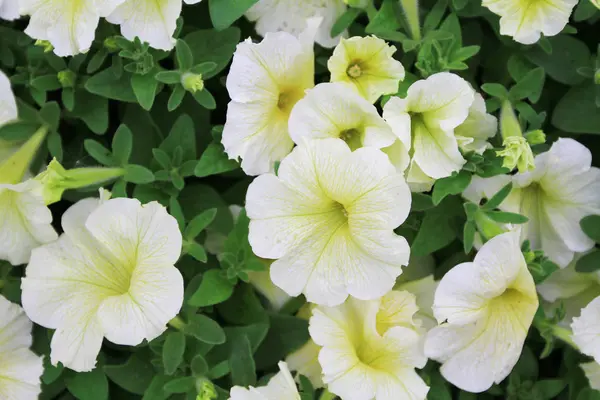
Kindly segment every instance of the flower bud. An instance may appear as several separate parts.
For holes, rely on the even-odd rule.
[[[546,139],[546,135],[543,131],[538,129],[539,130],[530,131],[526,133],[524,135],[527,141],[531,146],[545,143]]]
[[[197,383],[197,387],[198,393],[196,400],[212,400],[217,399],[218,395],[213,384],[209,380],[203,379]]]
[[[58,72],[57,77],[63,88],[70,88],[74,87],[77,75],[76,74],[76,73],[68,69]]]
[[[504,157],[503,167],[513,170],[516,166],[521,173],[535,168],[533,153],[529,144],[523,135],[519,122],[509,101],[505,101],[502,106],[500,118],[500,124],[503,141],[504,150],[498,151],[496,155]]]
[[[54,46],[48,41],[46,40],[36,40],[35,45],[43,48],[45,53],[48,53],[53,51],[54,50]]]
[[[198,74],[190,73],[184,73],[181,79],[181,83],[185,90],[190,92],[195,93],[204,89],[204,82],[202,78],[202,75]]]

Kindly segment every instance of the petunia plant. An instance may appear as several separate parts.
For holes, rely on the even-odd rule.
[[[600,400],[600,8],[597,0],[0,0],[0,400],[400,400],[450,399]]]

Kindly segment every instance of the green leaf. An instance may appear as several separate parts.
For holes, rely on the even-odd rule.
[[[200,105],[209,110],[213,110],[216,109],[216,102],[212,94],[205,88],[203,90],[193,93],[193,97]]]
[[[213,222],[217,214],[217,208],[212,208],[205,211],[198,215],[191,221],[189,223],[184,232],[184,237],[188,239],[193,239],[197,237],[201,232]]]
[[[205,30],[198,30],[191,33],[183,38],[189,46],[194,57],[194,65],[201,64],[207,62],[214,62],[216,65],[215,69],[203,75],[203,79],[205,80],[215,76],[224,69],[225,69],[232,57],[237,45],[240,41],[241,35],[240,29],[236,27],[231,27],[221,31],[217,31],[213,29]]]
[[[596,88],[590,84],[584,84],[584,85],[572,88],[560,99],[553,112],[551,121],[553,126],[566,132],[579,133],[600,134],[600,113],[596,104]]]
[[[109,379],[122,388],[132,393],[136,394],[143,395],[150,384],[155,374],[153,366],[134,353],[125,364],[119,365],[113,365],[105,366],[104,370]]]
[[[162,355],[164,369],[166,375],[173,375],[179,366],[183,361],[183,357],[186,346],[186,342],[185,335],[181,332],[169,332],[167,335],[163,348]]]
[[[513,187],[512,182],[510,182],[506,185],[490,198],[481,208],[482,210],[486,211],[490,211],[495,209],[499,207],[502,202],[506,199],[510,193]]]
[[[222,30],[228,27],[245,13],[249,8],[255,4],[259,0],[209,0],[209,10],[212,23],[217,30]]]
[[[590,215],[581,219],[580,224],[582,229],[586,235],[597,243],[600,243],[600,215]]]
[[[113,155],[120,165],[126,165],[128,162],[131,154],[133,137],[131,132],[126,125],[120,125],[115,134],[112,141],[112,145]]]
[[[198,354],[191,360],[190,366],[193,374],[198,377],[202,377],[206,375],[209,369],[209,367],[205,359],[202,355]]]
[[[466,171],[461,171],[458,173],[449,177],[437,180],[434,187],[432,196],[433,204],[438,205],[446,196],[451,195],[460,194],[467,188],[471,181],[472,175]]]
[[[93,133],[97,134],[104,134],[108,129],[109,123],[108,100],[103,97],[94,95],[84,90],[76,90],[75,95],[74,108],[72,112],[73,116],[82,120]]]
[[[209,73],[213,71],[217,68],[217,64],[214,62],[209,62],[204,62],[194,66],[190,69],[190,72],[196,74],[202,75],[204,77]]]
[[[481,86],[481,88],[485,93],[503,100],[508,99],[509,95],[509,93],[505,87],[503,85],[495,83],[486,83]]]
[[[148,169],[140,165],[130,164],[125,167],[125,175],[124,177],[125,181],[130,182],[136,184],[145,184],[154,182],[155,178],[153,173]]]
[[[247,336],[244,335],[234,338],[229,359],[231,374],[232,384],[242,386],[256,385],[256,369],[250,342]]]
[[[600,400],[600,391],[594,390],[590,388],[584,388],[584,389],[580,391],[578,397],[577,395],[577,400]]]
[[[187,392],[194,387],[196,378],[192,376],[188,377],[183,377],[177,378],[168,382],[164,385],[163,390],[168,393],[183,393]]]
[[[509,98],[514,102],[526,98],[528,98],[530,102],[535,103],[540,99],[545,80],[545,72],[543,68],[535,68],[529,72],[510,89],[509,94]]]
[[[593,251],[581,257],[577,262],[575,268],[577,272],[584,273],[589,273],[597,271],[600,269],[600,250],[594,249]]]
[[[183,332],[192,336],[204,343],[213,344],[221,344],[225,342],[226,338],[225,332],[217,322],[206,316],[201,314],[194,314],[189,319],[188,323]]]
[[[198,289],[191,297],[188,302],[191,306],[202,307],[217,304],[227,300],[233,293],[234,285],[222,276],[221,270],[217,269],[211,269],[205,273]]]
[[[434,206],[431,196],[421,193],[411,193],[412,197],[412,202],[411,211],[424,211],[433,208]]]
[[[174,155],[176,151],[177,147],[179,147],[183,150],[182,157],[184,161],[196,159],[196,135],[194,123],[191,117],[186,114],[181,114],[174,123],[167,138],[160,144],[160,149],[164,151],[168,154]]]
[[[529,61],[538,66],[544,68],[545,72],[553,79],[561,83],[569,85],[577,85],[583,82],[585,78],[577,73],[577,68],[589,65],[591,55],[587,45],[580,40],[572,36],[566,35],[558,35],[545,39],[551,44],[552,48],[551,54],[546,53],[542,48],[532,46],[528,52],[527,50],[524,54]]]
[[[193,56],[190,48],[184,40],[178,39],[176,43],[176,57],[178,66],[180,70],[185,71],[189,70],[193,64]]]
[[[186,90],[180,85],[178,85],[174,87],[170,97],[168,101],[168,105],[167,107],[169,112],[173,111],[178,108],[181,104],[183,100],[186,93]]]
[[[256,367],[259,369],[275,366],[279,360],[285,359],[287,355],[292,353],[304,345],[310,338],[308,330],[308,321],[297,317],[284,315],[273,314],[269,316],[270,328],[265,339],[255,353]]]
[[[84,147],[87,152],[91,156],[97,161],[102,164],[106,166],[112,166],[116,165],[111,151],[98,142],[92,139],[86,139],[84,142]]]
[[[85,84],[85,89],[89,91],[90,93],[110,99],[134,103],[138,101],[132,88],[131,81],[131,74],[125,73],[118,77],[116,77],[112,69],[108,68],[93,76],[88,79]]]
[[[203,246],[195,242],[189,242],[184,245],[185,252],[201,263],[206,263],[208,260],[208,256]]]
[[[211,143],[203,153],[196,167],[194,172],[197,177],[204,177],[230,171],[239,167],[239,164],[234,160],[230,160],[224,151],[222,145],[215,143]]]
[[[150,110],[153,105],[158,85],[158,81],[154,78],[154,74],[150,73],[145,75],[136,74],[132,75],[131,80],[131,85],[134,93],[139,104],[146,110]]]
[[[476,225],[473,221],[469,221],[465,223],[463,233],[463,245],[465,254],[468,254],[473,248],[476,231]]]
[[[411,246],[411,255],[416,256],[425,256],[446,246],[456,239],[457,235],[462,234],[463,218],[464,218],[463,205],[461,201],[458,197],[446,197],[437,207],[427,210],[419,231],[416,236]]]
[[[349,7],[335,22],[331,29],[330,36],[334,38],[336,37],[349,28],[352,23],[356,20],[357,17],[363,13],[363,10],[359,8],[355,8]]]
[[[423,30],[426,32],[432,31],[434,29],[439,25],[445,13],[447,6],[447,0],[438,0],[427,15],[424,20],[423,25]]]
[[[376,14],[369,22],[365,29],[365,32],[371,34],[375,34],[379,32],[392,32],[398,30],[401,26],[394,8],[399,6],[395,0],[384,0],[381,6]]]
[[[153,149],[152,150],[154,158],[159,164],[163,169],[167,170],[171,168],[171,159],[167,153],[161,149],[157,148]]]
[[[70,393],[78,399],[81,400],[109,400],[109,389],[108,380],[104,372],[101,368],[96,368],[90,372],[78,373],[71,379],[67,380],[67,387]]]
[[[503,223],[522,224],[528,222],[529,220],[527,217],[520,214],[508,212],[498,211],[487,211],[485,214],[491,219],[496,222]]]
[[[177,84],[181,82],[181,72],[177,71],[161,71],[157,73],[156,73],[154,77],[156,80],[162,83],[169,84]]]
[[[166,400],[170,397],[168,392],[167,394],[163,388],[165,384],[171,380],[171,378],[165,375],[156,375],[151,382],[151,383],[145,392],[142,400]]]
[[[533,391],[538,393],[542,396],[541,398],[545,400],[555,399],[563,390],[566,386],[567,382],[561,379],[546,379],[535,382],[533,387]]]

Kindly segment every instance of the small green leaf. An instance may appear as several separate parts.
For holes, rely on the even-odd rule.
[[[421,193],[412,193],[412,211],[424,211],[434,207],[433,201],[431,196]]]
[[[104,370],[107,376],[116,384],[129,392],[136,394],[143,395],[146,390],[149,386],[155,374],[154,368],[150,362],[144,360],[134,353],[125,364],[104,366]]]
[[[191,369],[193,374],[198,377],[201,377],[206,375],[209,369],[207,362],[203,356],[199,354],[197,354],[192,360],[190,364]]]
[[[152,151],[154,158],[159,164],[163,169],[167,170],[171,168],[171,159],[167,153],[161,149],[157,148],[153,148]]]
[[[583,256],[577,261],[576,266],[576,271],[582,273],[589,273],[597,271],[600,269],[600,250],[594,249],[593,251]]]
[[[131,82],[132,88],[138,102],[145,110],[149,110],[152,108],[155,98],[158,82],[155,78],[153,74],[139,75],[141,74],[134,74],[131,78]]]
[[[128,162],[131,154],[132,148],[133,137],[131,132],[126,125],[121,125],[116,131],[112,141],[112,151],[114,158],[118,161],[120,165],[126,165]]]
[[[543,68],[535,68],[527,73],[520,81],[509,90],[509,97],[511,101],[515,102],[524,98],[528,98],[530,102],[535,103],[540,99],[545,80],[545,72]]]
[[[130,164],[125,167],[125,175],[124,177],[125,181],[137,184],[145,184],[154,182],[155,178],[153,173],[148,169],[140,165]]]
[[[168,382],[164,385],[163,390],[168,393],[185,393],[194,387],[196,379],[195,377],[180,377]]]
[[[217,212],[217,208],[213,208],[206,210],[192,219],[186,228],[184,233],[184,237],[188,239],[193,239],[197,237],[206,227],[212,223],[216,216]]]
[[[234,285],[221,275],[221,270],[217,269],[211,269],[205,273],[198,289],[191,297],[188,302],[191,306],[202,307],[217,304],[227,300],[233,293]]]
[[[181,332],[172,332],[167,335],[163,348],[162,357],[165,374],[169,375],[173,375],[179,366],[183,361],[183,357],[186,346],[186,342],[185,335]]]
[[[545,379],[535,382],[533,387],[533,391],[538,393],[543,397],[540,397],[544,400],[549,400],[557,398],[566,386],[567,382],[561,379]]]
[[[472,175],[466,171],[461,171],[458,173],[449,177],[440,179],[436,181],[433,191],[432,198],[434,205],[438,205],[446,196],[451,195],[460,194],[467,188],[471,181]]]
[[[116,165],[111,151],[98,142],[92,139],[86,139],[84,142],[84,147],[90,156],[100,163],[106,166],[114,166]]]
[[[363,10],[359,8],[348,8],[335,22],[331,29],[330,35],[333,39],[349,28],[352,23],[363,13]]]
[[[211,19],[214,27],[218,30],[222,30],[228,27],[239,18],[243,16],[246,11],[259,0],[209,0],[209,10]]]
[[[62,86],[60,83],[56,74],[51,74],[38,77],[31,80],[31,86],[37,89],[45,92],[57,90],[61,88]]]
[[[496,222],[503,223],[521,224],[525,223],[530,220],[525,216],[515,213],[499,211],[487,211],[485,214],[491,219]]]
[[[586,235],[597,243],[600,243],[600,215],[590,215],[585,217],[580,221],[580,225],[583,231]]]
[[[186,93],[186,90],[180,85],[178,85],[174,87],[170,97],[169,98],[167,108],[169,112],[173,111],[179,107],[182,102],[184,97]]]
[[[177,71],[160,71],[162,72],[158,72],[155,76],[155,79],[160,82],[166,84],[177,84],[181,82],[181,72]]]
[[[198,243],[194,242],[189,242],[184,245],[185,252],[201,263],[206,263],[208,260],[208,256],[203,246]]]
[[[176,54],[178,66],[180,70],[185,71],[189,70],[193,64],[193,56],[190,48],[184,40],[178,39],[176,45]]]
[[[476,230],[476,226],[473,221],[467,221],[464,226],[463,237],[464,251],[466,255],[472,250],[474,242]]]
[[[198,177],[204,177],[230,171],[238,168],[239,164],[234,160],[230,160],[225,152],[222,145],[215,143],[211,143],[205,150],[196,166],[194,173]]]
[[[481,209],[486,211],[491,210],[497,209],[500,205],[506,198],[510,193],[512,189],[512,182],[510,182],[506,185],[490,198],[481,208]]]
[[[198,74],[203,76],[213,71],[217,68],[217,64],[214,62],[209,62],[206,62],[193,66],[190,70],[191,73]]]
[[[216,102],[214,98],[210,92],[205,88],[204,90],[198,91],[195,93],[193,93],[193,97],[200,105],[209,110],[213,110],[216,109]]]
[[[243,335],[233,339],[229,361],[231,372],[231,377],[233,385],[245,386],[256,385],[256,370],[250,342],[247,336]]]
[[[485,93],[503,100],[508,99],[509,95],[508,91],[503,85],[495,83],[486,83],[481,86],[481,88]]]
[[[221,344],[226,342],[226,336],[224,331],[219,324],[207,316],[200,314],[195,314],[190,317],[184,331],[184,333],[192,336],[204,343],[211,344]]]
[[[109,400],[109,387],[108,380],[103,370],[98,367],[90,372],[78,373],[71,379],[67,380],[67,387],[70,393],[80,400]]]

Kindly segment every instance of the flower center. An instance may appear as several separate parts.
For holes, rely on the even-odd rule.
[[[351,129],[345,130],[341,132],[339,137],[346,142],[352,151],[362,147],[362,133],[357,129],[353,128]]]
[[[347,70],[347,75],[351,77],[352,78],[359,78],[362,74],[363,72],[359,64],[358,63],[354,63],[350,65]]]
[[[292,90],[284,90],[280,92],[278,99],[277,106],[279,110],[283,112],[286,116],[290,113],[295,104],[304,96],[304,92],[301,90],[296,90],[290,89]]]

